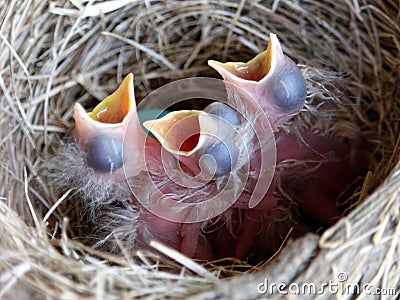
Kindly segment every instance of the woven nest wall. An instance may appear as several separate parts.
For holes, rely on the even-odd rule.
[[[381,288],[400,288],[400,215],[399,121],[400,117],[400,7],[398,1],[229,1],[14,1],[0,3],[0,159],[1,163],[0,210],[0,297],[22,299],[106,299],[139,297],[156,298],[238,299],[264,297],[256,288],[267,278],[270,283],[322,283],[338,279],[339,272],[344,272],[349,283],[369,284]],[[132,72],[135,77],[135,94],[138,101],[162,85],[185,77],[218,75],[206,65],[208,59],[227,61],[246,61],[267,47],[269,32],[276,33],[282,44],[284,52],[298,64],[306,78],[309,90],[306,106],[287,126],[303,126],[314,131],[350,137],[360,133],[371,145],[369,171],[358,184],[350,198],[352,206],[343,218],[321,235],[310,233],[299,239],[285,241],[271,259],[256,266],[233,260],[223,264],[198,262],[176,255],[160,246],[156,249],[113,254],[87,246],[75,239],[79,234],[76,224],[80,218],[79,207],[64,205],[73,190],[58,195],[42,173],[43,168],[73,127],[73,104],[77,101],[91,108],[115,89],[127,73]]]

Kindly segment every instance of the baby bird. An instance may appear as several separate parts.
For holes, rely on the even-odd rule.
[[[55,183],[61,189],[75,184],[79,196],[89,209],[88,219],[95,225],[101,216],[106,216],[98,228],[106,236],[94,245],[101,246],[104,241],[120,237],[131,250],[147,247],[151,239],[160,241],[190,257],[208,260],[229,256],[243,259],[249,254],[270,211],[277,207],[276,189],[278,185],[309,215],[325,225],[332,225],[340,215],[335,199],[349,183],[361,173],[363,164],[357,164],[350,150],[354,148],[346,141],[305,132],[298,136],[280,132],[279,127],[303,107],[306,97],[306,82],[296,64],[283,53],[277,37],[271,33],[268,48],[247,63],[236,62],[224,63],[209,60],[209,65],[217,70],[224,79],[227,96],[226,103],[214,102],[202,110],[163,111],[159,118],[143,117],[150,111],[137,111],[134,94],[132,73],[128,75],[117,90],[88,113],[77,102],[74,109],[75,127],[73,139],[57,157],[51,175]],[[301,167],[284,163],[294,160],[304,162]]]

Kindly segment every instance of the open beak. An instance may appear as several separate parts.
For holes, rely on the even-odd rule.
[[[247,62],[231,62],[223,63],[212,60],[208,61],[209,66],[215,69],[223,78],[227,82],[231,83],[235,87],[247,93],[252,99],[256,101],[269,116],[271,125],[275,128],[290,118],[303,107],[306,96],[306,82],[301,72],[295,63],[288,57],[284,55],[278,39],[275,34],[270,34],[268,48]]]
[[[86,113],[82,106],[78,103],[75,104],[74,111],[74,117],[76,125],[74,134],[75,138],[86,153],[86,159],[88,166],[100,173],[124,173],[121,171],[123,164],[128,172],[127,176],[134,176],[138,174],[144,165],[143,157],[146,135],[140,125],[136,109],[132,74],[128,74],[116,91],[102,101],[90,112]]]
[[[150,120],[143,123],[143,126],[153,134],[161,143],[164,149],[173,154],[178,155],[189,156],[196,152],[204,143],[204,137],[201,133],[200,115],[205,114],[201,111],[195,110],[183,110],[179,111],[175,111],[168,114],[162,118],[155,120]]]
[[[194,173],[200,168],[205,167],[207,172],[219,175],[227,174],[237,161],[238,151],[233,142],[235,135],[235,130],[229,122],[217,116],[204,111],[194,110],[183,110],[170,112],[162,118],[155,120],[150,120],[143,123],[143,126],[151,132],[158,140],[161,143],[162,147],[191,168]],[[206,154],[212,156],[215,161],[215,165],[210,168],[210,163],[204,160],[204,165],[200,165],[200,157]]]

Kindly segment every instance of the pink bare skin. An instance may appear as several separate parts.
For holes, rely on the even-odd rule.
[[[144,228],[142,232],[140,238],[148,242],[152,239],[158,240],[192,258],[200,259],[209,261],[221,257],[218,253],[220,253],[219,242],[226,243],[225,238],[215,243],[209,241],[201,232],[206,231],[220,223],[220,219],[217,217],[209,221],[193,223],[178,223],[173,221],[169,221],[146,210],[139,217],[139,222]],[[243,258],[250,248],[262,223],[264,217],[265,211],[274,207],[276,203],[275,197],[273,197],[272,192],[268,192],[260,203],[253,209],[248,209],[248,203],[251,196],[250,192],[243,192],[230,209],[235,211],[234,215],[237,214],[242,214],[243,223],[239,225],[234,226],[234,230],[226,237],[232,241],[234,249],[232,257]],[[154,180],[164,195],[173,192],[179,194],[180,186],[171,180],[166,185],[164,181],[167,176],[161,162],[161,148],[158,142],[149,138],[146,144],[146,152],[147,164],[150,175],[154,175]],[[133,205],[138,206],[142,205],[133,197]],[[237,221],[233,219],[233,224]]]
[[[278,163],[288,159],[313,160],[317,162],[306,162],[303,166],[280,170],[283,180],[283,186],[305,212],[323,225],[332,225],[340,218],[341,214],[337,202],[338,198],[354,180],[364,175],[368,166],[367,151],[367,145],[362,141],[351,141],[330,136],[322,136],[302,131],[301,135],[304,141],[301,141],[294,136],[289,136],[282,133],[277,134]],[[306,170],[311,170],[315,167],[317,163],[321,164],[311,173]],[[362,148],[364,151],[357,151]]]
[[[350,142],[343,139],[302,132],[303,142],[293,135],[279,132],[276,134],[277,144],[277,159],[278,171],[277,175],[283,177],[283,187],[292,196],[294,201],[304,212],[324,226],[331,226],[340,218],[341,214],[337,204],[337,197],[357,178],[364,175],[367,167],[367,155],[354,155],[358,146],[366,146],[361,142]],[[263,224],[266,213],[269,209],[273,209],[276,202],[274,195],[275,188],[273,184],[262,202],[252,210],[248,208],[248,198],[240,199],[231,207],[233,228],[231,232],[220,220],[207,226],[205,230],[212,232],[209,236],[210,242],[215,258],[232,257],[242,259],[249,255],[249,251],[253,246],[257,235]],[[280,164],[288,160],[313,161],[299,167],[279,168]],[[313,168],[318,163],[322,164],[311,173],[306,171]],[[212,230],[220,225],[219,230]]]
[[[366,156],[353,154],[359,143],[355,142],[351,143],[342,139],[301,132],[302,140],[293,135],[276,132],[278,175],[282,177],[283,186],[291,195],[300,208],[323,225],[329,226],[335,223],[341,215],[336,202],[339,195],[353,180],[362,175],[367,163]],[[261,228],[267,211],[274,208],[276,204],[276,200],[274,196],[275,188],[274,182],[262,201],[253,209],[248,208],[250,193],[244,192],[230,209],[232,226],[230,231],[222,218],[215,218],[207,222],[181,224],[165,220],[150,213],[143,215],[148,231],[154,233],[154,238],[180,251],[189,257],[207,260],[229,256],[243,259],[254,244],[255,239]],[[298,167],[292,166],[286,169],[278,167],[287,160],[312,161]],[[179,189],[172,182],[167,185],[169,190]],[[216,231],[211,234],[201,234],[202,230],[206,233]],[[311,173],[306,171],[312,168],[316,169]],[[151,153],[152,160],[156,157],[155,153]],[[162,170],[158,170],[158,177]],[[315,167],[318,162],[321,166]],[[160,165],[154,161],[155,166]]]
[[[192,258],[211,260],[229,256],[244,259],[249,255],[259,232],[264,224],[267,213],[277,207],[276,187],[279,182],[295,204],[309,216],[324,226],[329,226],[335,223],[341,214],[337,204],[338,197],[358,176],[362,176],[367,163],[366,155],[355,155],[356,149],[365,145],[358,141],[349,141],[331,136],[323,136],[308,132],[301,132],[301,138],[279,131],[280,125],[287,121],[303,107],[306,96],[306,82],[296,64],[283,53],[276,36],[271,35],[268,49],[247,63],[226,63],[210,62],[209,64],[219,72],[227,83],[233,83],[239,90],[248,94],[268,116],[268,120],[275,133],[277,158],[277,170],[273,181],[267,192],[256,207],[249,209],[249,201],[254,183],[250,179],[245,189],[232,206],[224,213],[207,221],[192,223],[184,223],[167,220],[147,210],[136,198],[132,196],[132,205],[138,209],[137,221],[139,246],[147,246],[151,239],[158,240]],[[148,185],[143,186],[143,195],[153,203],[159,203],[160,194],[173,195],[178,202],[185,199],[190,190],[179,185],[168,177],[162,163],[166,159],[171,166],[175,159],[171,154],[161,157],[162,148],[160,143],[147,137],[140,127],[134,101],[132,76],[128,76],[120,88],[112,97],[118,105],[103,103],[100,108],[110,111],[105,118],[89,119],[80,107],[76,107],[77,128],[74,135],[85,150],[85,144],[93,145],[92,141],[100,133],[107,133],[116,150],[119,141],[123,140],[125,132],[130,133],[124,137],[129,141],[127,155],[124,159],[125,173],[121,168],[113,170],[114,165],[121,166],[122,156],[109,152],[117,158],[110,166],[107,161],[93,159],[93,166],[99,169],[98,175],[113,179],[117,182],[125,180],[125,175],[139,185],[143,171],[149,174],[158,189],[152,189]],[[260,168],[260,158],[256,154],[251,156],[250,167],[253,171]],[[215,182],[212,181],[201,190],[206,195],[216,191]],[[186,172],[190,173],[191,167],[181,162]],[[106,120],[117,119],[116,124],[108,124]],[[288,164],[288,161],[302,162],[302,164]],[[111,166],[111,172],[100,171]],[[145,153],[145,160],[141,159],[141,153]],[[119,118],[114,118],[112,114],[117,114]],[[99,144],[108,144],[100,140]]]
[[[267,50],[259,54],[248,62],[234,62],[222,63],[215,61],[208,62],[223,78],[231,90],[236,90],[239,94],[243,91],[264,110],[275,133],[277,160],[277,168],[274,181],[261,205],[249,210],[246,201],[238,200],[232,209],[239,208],[236,218],[242,220],[240,228],[236,228],[236,239],[230,237],[230,247],[235,249],[233,255],[238,258],[243,258],[250,249],[255,238],[262,226],[264,220],[263,216],[269,209],[273,208],[276,179],[280,179],[282,187],[296,205],[309,216],[324,226],[332,225],[337,221],[341,214],[337,204],[338,197],[354,180],[363,175],[368,163],[365,150],[362,155],[355,155],[356,149],[366,146],[361,141],[349,141],[331,136],[325,136],[307,132],[301,132],[300,137],[279,131],[280,126],[294,115],[303,107],[306,96],[306,81],[296,64],[288,57],[284,55],[277,37],[271,33]],[[220,248],[224,243],[219,244],[218,239],[224,239],[220,234],[215,234],[220,238],[214,240]],[[287,163],[294,160],[302,163],[297,165]],[[259,165],[256,158],[252,157],[255,166]],[[223,236],[229,235],[229,231],[225,230]]]
[[[327,226],[333,224],[341,215],[336,203],[337,197],[356,177],[361,175],[366,163],[366,156],[354,156],[355,150],[360,143],[356,142],[350,143],[340,139],[303,132],[301,134],[304,142],[294,136],[280,132],[276,133],[278,175],[282,178],[284,188],[288,190],[296,203],[310,216]],[[273,209],[276,204],[274,181],[267,193],[260,203],[254,209],[249,209],[248,204],[251,193],[244,191],[230,209],[229,224],[222,218],[217,217],[206,222],[192,223],[180,223],[169,221],[155,215],[144,208],[140,210],[137,226],[141,229],[138,237],[139,245],[146,246],[152,238],[182,252],[189,257],[206,260],[211,260],[229,256],[244,259],[254,245],[254,240],[262,227],[267,211]],[[161,146],[157,141],[149,139],[145,142],[145,151],[148,159],[146,169],[157,177],[165,179],[166,175],[161,163]],[[305,161],[310,159],[323,163],[311,174],[303,175],[305,169],[310,169],[315,166],[316,162],[310,162],[301,167],[279,168],[286,161],[291,159]],[[172,181],[160,188],[166,193],[179,191],[180,187],[176,186]],[[104,176],[113,177],[115,173],[117,182],[121,180],[121,169],[114,173],[105,173]],[[133,197],[131,202],[137,207],[141,207],[140,203]],[[254,169],[258,166],[257,162],[259,158],[255,155]]]

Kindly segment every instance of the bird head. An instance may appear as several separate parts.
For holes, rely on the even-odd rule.
[[[275,34],[270,34],[268,48],[247,62],[229,62],[223,63],[209,59],[208,64],[218,72],[222,76],[225,81],[230,83],[249,94],[249,96],[258,103],[269,116],[269,120],[273,128],[276,129],[283,123],[289,119],[303,107],[306,97],[306,82],[301,72],[295,63],[288,56],[284,55],[279,41]]]
[[[174,111],[169,113],[161,119],[147,121],[143,123],[144,127],[148,129],[160,142],[164,148],[175,156],[192,169],[193,173],[198,173],[202,169],[209,174],[223,175],[229,173],[237,161],[238,157],[238,149],[235,145],[234,141],[237,134],[235,127],[239,125],[239,117],[235,110],[225,104],[218,102],[213,102],[202,111],[198,110],[186,110]]]
[[[74,118],[76,124],[74,134],[75,138],[85,152],[87,165],[93,169],[99,174],[106,176],[112,176],[120,181],[125,178],[124,172],[122,166],[130,173],[129,176],[133,176],[137,174],[144,168],[143,153],[145,145],[146,135],[140,125],[136,107],[133,83],[133,75],[129,73],[115,92],[107,97],[96,106],[92,111],[87,113],[79,103],[76,103],[74,109]]]

